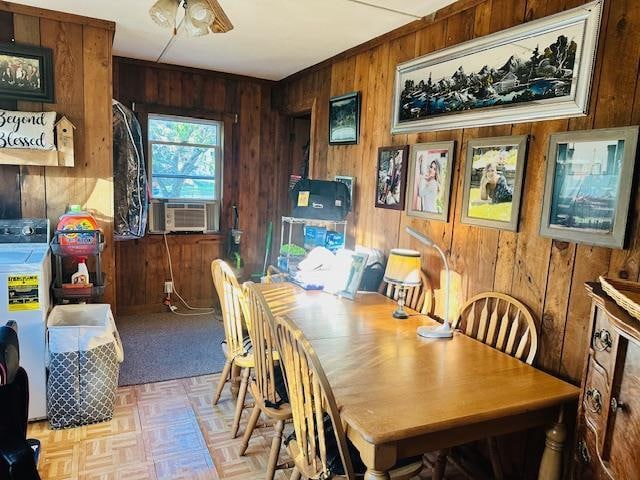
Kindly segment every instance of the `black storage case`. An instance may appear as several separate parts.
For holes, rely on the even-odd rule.
[[[298,218],[325,220],[344,220],[351,209],[350,198],[350,193],[347,186],[343,182],[320,180],[302,179],[296,183],[294,187],[291,191],[291,198],[293,203],[292,212],[292,216]]]

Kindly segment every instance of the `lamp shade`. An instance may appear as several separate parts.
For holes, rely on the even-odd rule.
[[[214,13],[206,0],[190,0],[187,2],[186,13],[191,18],[191,22],[198,27],[203,27],[207,28],[214,20]]]
[[[152,19],[159,25],[166,28],[173,27],[178,9],[179,0],[157,0],[150,9],[149,13]]]
[[[184,18],[184,26],[186,31],[189,36],[194,37],[203,36],[208,34],[209,30],[208,25],[201,23],[194,23],[192,17],[187,14]]]
[[[416,286],[421,284],[420,271],[421,265],[419,252],[414,250],[404,249],[391,249],[384,276],[384,281],[388,283],[398,284],[408,286]]]

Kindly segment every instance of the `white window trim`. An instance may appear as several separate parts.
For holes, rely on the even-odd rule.
[[[149,160],[148,170],[149,182],[152,187],[153,183],[153,161],[152,146],[155,144],[198,147],[203,148],[214,149],[215,153],[215,177],[213,177],[215,187],[214,198],[166,198],[162,197],[157,199],[164,201],[187,202],[198,201],[217,202],[220,209],[222,197],[223,182],[224,128],[224,122],[219,120],[212,120],[186,116],[149,113],[147,120],[147,149]],[[149,130],[149,125],[152,120],[165,120],[206,125],[216,124],[218,131],[218,145],[199,144],[180,142],[170,142],[150,139]],[[188,178],[195,178],[210,179],[211,177],[192,176]],[[172,178],[179,177],[175,174]]]

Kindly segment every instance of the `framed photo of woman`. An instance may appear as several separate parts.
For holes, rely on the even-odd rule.
[[[408,146],[398,146],[380,147],[378,150],[378,160],[376,174],[376,190],[375,207],[398,210],[404,210],[405,198],[405,187],[407,172],[407,160]]]
[[[561,240],[613,248],[624,248],[630,202],[633,189],[633,174],[639,131],[639,126],[558,133],[550,135],[545,188],[540,229],[540,235]]]
[[[406,210],[408,215],[433,220],[448,221],[453,160],[455,142],[424,143],[412,145],[410,153],[407,194],[407,205]]]
[[[461,223],[513,231],[517,231],[528,135],[487,138],[469,140],[464,178]]]

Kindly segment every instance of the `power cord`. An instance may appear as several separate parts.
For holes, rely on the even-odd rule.
[[[173,285],[173,292],[176,296],[184,305],[187,309],[192,310],[207,310],[202,312],[186,313],[178,312],[176,306],[170,305],[169,306],[170,311],[176,315],[187,316],[209,315],[216,313],[215,309],[210,309],[207,307],[194,307],[190,306],[182,296],[178,292],[174,278],[172,266],[172,260],[170,250],[168,244],[166,233],[163,235],[167,256],[169,267],[171,281]]]

